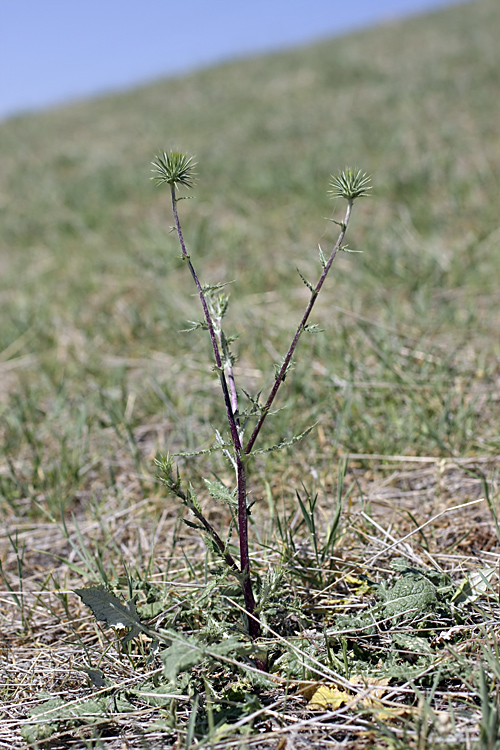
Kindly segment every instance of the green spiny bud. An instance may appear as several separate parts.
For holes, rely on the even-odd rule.
[[[157,156],[155,161],[151,163],[155,169],[151,170],[156,173],[151,179],[155,180],[158,184],[167,183],[176,188],[180,185],[190,188],[193,187],[196,174],[194,170],[196,164],[189,155],[174,151],[164,152],[162,156]]]
[[[351,202],[360,197],[367,197],[371,188],[369,184],[371,177],[365,173],[363,173],[359,170],[355,171],[350,168],[346,168],[334,176],[331,177],[329,195],[333,198],[342,197]]]

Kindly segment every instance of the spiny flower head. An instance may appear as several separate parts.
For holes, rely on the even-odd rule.
[[[360,197],[367,197],[371,188],[369,184],[371,177],[357,169],[357,171],[350,168],[346,168],[330,178],[330,189],[327,193],[333,198],[342,197],[351,202]]]
[[[159,184],[166,183],[177,188],[181,185],[187,188],[193,187],[196,175],[194,169],[197,163],[193,162],[193,157],[176,151],[168,151],[159,156],[152,163],[155,174],[152,178]]]

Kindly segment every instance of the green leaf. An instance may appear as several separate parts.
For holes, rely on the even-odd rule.
[[[307,333],[319,333],[324,332],[325,329],[319,328],[318,324],[313,324],[309,325],[304,325],[303,327],[303,331]]]
[[[164,673],[167,680],[174,681],[180,673],[200,664],[207,658],[217,662],[220,657],[225,657],[232,653],[240,654],[249,652],[253,647],[246,642],[233,638],[224,639],[221,643],[208,645],[194,636],[180,639],[178,635],[169,647],[159,654],[164,664]]]
[[[198,665],[205,659],[206,655],[200,646],[198,640],[193,637],[180,642],[172,643],[171,646],[160,653],[160,657],[164,665],[164,672],[165,676],[169,681],[174,682],[179,673]]]
[[[187,332],[191,332],[200,329],[207,330],[208,327],[205,321],[188,321],[189,325],[190,323],[190,328],[181,329],[180,333]]]
[[[302,433],[287,440],[284,440],[278,444],[272,446],[268,448],[256,450],[252,450],[252,455],[257,454],[263,454],[280,450],[293,445],[301,440],[309,434],[313,430],[316,425],[316,422]]]
[[[363,251],[362,250],[358,250],[350,249],[347,245],[340,247],[341,251],[348,253],[363,253]]]
[[[303,282],[311,292],[314,292],[314,288],[312,284],[307,280],[298,268],[296,269],[300,277]]]
[[[216,500],[227,503],[233,507],[236,503],[236,490],[231,491],[219,480],[212,481],[207,479],[203,479],[211,497]]]
[[[477,571],[466,577],[464,579],[459,586],[451,601],[455,603],[466,604],[471,603],[483,596],[489,591],[494,591],[490,581],[496,573],[498,574],[497,568],[489,567]]]
[[[166,708],[170,705],[174,697],[178,697],[177,689],[165,684],[158,686],[151,681],[146,681],[138,689],[130,690],[129,695],[137,697],[142,701],[151,706],[162,708]],[[187,696],[181,696],[184,698]]]
[[[425,638],[404,633],[396,633],[391,633],[392,642],[396,644],[398,648],[402,649],[409,652],[421,655],[430,656],[434,655],[431,647],[429,643]]]
[[[75,592],[82,600],[84,604],[91,608],[96,620],[105,622],[115,628],[125,628],[129,630],[128,634],[121,641],[126,644],[141,632],[150,633],[149,629],[141,623],[139,616],[137,612],[134,600],[129,600],[125,605],[114,595],[102,587],[75,590]]]
[[[95,669],[84,667],[74,667],[79,671],[87,674],[92,685],[98,688],[106,687],[109,683],[105,680],[104,673],[99,669]]]
[[[318,243],[320,262],[323,268],[325,268],[327,263],[327,261],[322,250],[321,246]]]
[[[410,610],[416,610],[416,612],[424,611],[437,604],[437,589],[428,579],[419,574],[407,574],[398,580],[389,590],[385,592],[385,598],[384,617],[394,617]]]
[[[58,698],[48,700],[30,710],[29,715],[34,721],[21,727],[21,735],[28,743],[34,743],[49,739],[52,735],[61,730],[61,724],[66,724],[70,728],[82,723],[91,725],[114,713],[123,713],[132,711],[136,708],[127,700],[119,696],[113,696],[109,695],[81,702],[69,702]]]
[[[202,525],[198,524],[187,519],[182,519],[183,523],[190,528],[192,528],[201,532],[205,532],[206,530]]]

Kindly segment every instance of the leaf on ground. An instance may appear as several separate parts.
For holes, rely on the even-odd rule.
[[[392,677],[376,678],[365,676],[356,676],[350,677],[350,681],[353,686],[365,688],[365,695],[359,695],[359,704],[364,707],[381,706],[380,700],[387,691],[391,678]]]
[[[402,706],[400,707],[384,707],[372,713],[372,718],[383,724],[388,724],[393,721],[400,720],[404,718],[412,717],[416,713],[416,708],[411,706]]]
[[[217,644],[208,645],[194,637],[181,639],[177,637],[168,648],[161,652],[160,656],[164,664],[164,673],[168,680],[173,682],[180,673],[200,664],[207,658],[217,659],[233,653],[248,653],[251,648],[248,643],[234,638],[228,638]]]
[[[384,617],[394,617],[411,611],[422,612],[434,606],[437,602],[437,589],[427,578],[419,574],[407,574],[398,580],[389,590],[385,592],[385,598]]]
[[[455,603],[466,604],[471,603],[487,593],[493,591],[493,587],[490,582],[494,576],[498,574],[497,568],[492,567],[488,567],[477,571],[464,579],[459,586],[451,601]]]
[[[309,683],[299,687],[301,695],[308,701],[308,708],[319,710],[325,710],[327,709],[334,710],[345,704],[353,701],[353,696],[347,692],[343,691],[332,685],[317,683]]]
[[[36,743],[48,739],[61,728],[61,724],[66,723],[68,728],[81,724],[92,725],[115,713],[123,713],[132,711],[136,708],[128,701],[119,696],[106,696],[81,702],[68,702],[58,698],[48,700],[30,710],[29,715],[34,721],[21,727],[21,736],[29,743]]]
[[[317,683],[303,683],[299,688],[300,693],[308,702],[308,708],[315,710],[334,710],[346,704],[350,704],[354,708],[369,710],[375,719],[386,722],[403,717],[413,710],[405,706],[392,708],[384,706],[381,699],[388,690],[391,677],[377,678],[361,675],[355,675],[348,680],[352,686],[352,693],[339,689],[332,685]]]
[[[205,653],[196,640],[193,638],[188,641],[173,643],[166,649],[160,653],[164,666],[164,672],[165,676],[170,682],[174,682],[179,673],[198,665],[205,659]]]
[[[353,575],[348,574],[343,578],[344,582],[355,588],[353,592],[356,596],[362,596],[367,593],[373,591],[373,587],[370,583],[366,576],[360,577]]]
[[[169,685],[155,685],[153,681],[146,681],[137,689],[129,690],[129,695],[139,698],[142,701],[151,706],[162,708],[168,707],[174,698],[181,699],[185,699],[189,696],[180,696],[175,690],[173,691]]]
[[[138,635],[141,631],[148,632],[150,631],[142,624],[136,609],[135,602],[133,599],[124,604],[114,595],[105,589],[101,587],[78,589],[74,591],[90,609],[91,608],[96,620],[105,622],[115,628],[125,628],[130,630],[122,641],[124,644],[128,642]]]
[[[101,669],[95,669],[84,667],[76,667],[76,671],[84,672],[88,677],[92,685],[98,688],[106,687],[108,683],[105,679],[104,674]]]
[[[411,635],[407,633],[391,633],[391,637],[392,641],[399,649],[416,654],[427,656],[434,656],[434,653],[427,639],[417,636]]]

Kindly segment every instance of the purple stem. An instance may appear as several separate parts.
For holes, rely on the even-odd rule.
[[[237,493],[238,499],[238,526],[240,545],[240,575],[246,610],[253,616],[255,609],[255,602],[250,575],[250,564],[248,544],[248,517],[246,483],[246,464],[236,418],[234,414],[232,402],[223,368],[218,341],[206,299],[202,288],[185,246],[177,210],[174,184],[170,186],[175,224],[182,252],[197,288],[209,331],[224,398],[232,438],[236,453]],[[249,631],[252,641],[261,636],[260,622],[250,617],[249,622]],[[220,549],[220,539],[213,529],[208,529],[208,523],[199,517]],[[265,661],[258,660],[259,668],[265,669]],[[233,400],[237,406],[236,393],[234,389]],[[226,558],[227,563],[231,566],[231,561]],[[233,376],[231,367],[230,376]]]
[[[248,517],[246,483],[246,469],[245,460],[239,453],[237,456],[237,481],[238,503],[238,523],[240,546],[240,558],[241,582],[246,611],[253,615],[255,610],[255,602],[250,575],[250,565],[248,539]],[[251,617],[248,617],[249,633],[253,641],[261,636],[261,629],[259,621]]]
[[[188,264],[189,269],[198,291],[213,348],[215,360],[223,393],[229,425],[234,446],[239,454],[242,450],[242,446],[232,406],[228,388],[223,368],[218,344],[212,321],[203,289],[192,264],[184,242],[176,205],[177,201],[175,194],[175,187],[171,184],[171,192],[173,211],[176,229],[181,247],[182,253]]]

